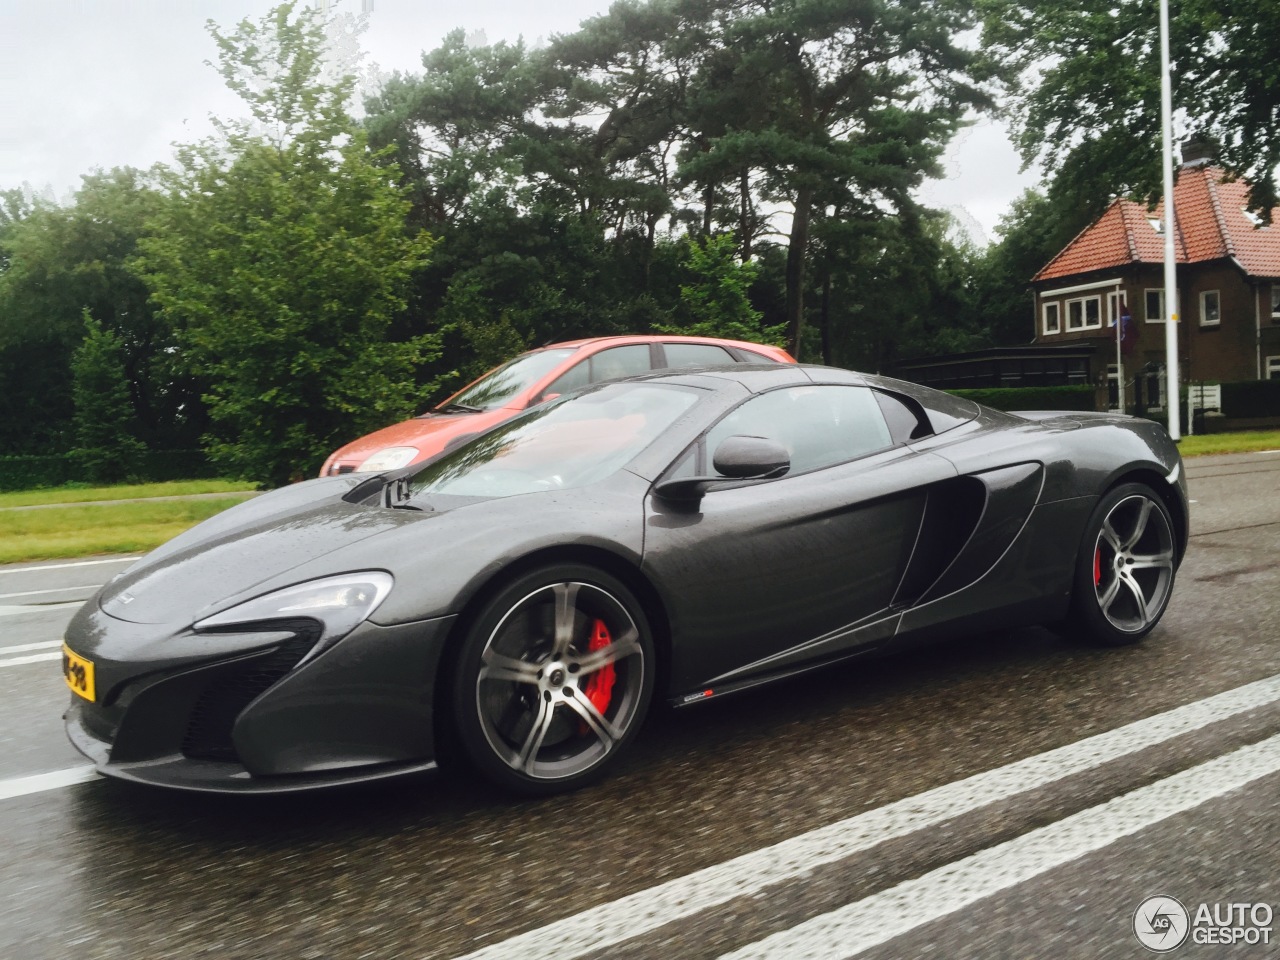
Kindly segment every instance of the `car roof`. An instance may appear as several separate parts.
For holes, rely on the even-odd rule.
[[[739,363],[722,365],[683,368],[640,375],[629,379],[680,384],[714,389],[724,381],[731,381],[741,385],[751,392],[761,392],[781,386],[810,383],[843,384],[866,386],[884,386],[893,382],[877,376],[838,368],[812,364]]]
[[[757,350],[763,347],[770,350],[779,349],[767,344],[718,337],[665,334],[637,334],[635,335],[610,335],[591,337],[548,343],[533,349],[532,351],[572,348],[576,349],[588,346],[593,346],[662,343],[692,343],[739,347],[744,349]]]

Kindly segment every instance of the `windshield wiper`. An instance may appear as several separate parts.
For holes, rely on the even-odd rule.
[[[439,413],[477,413],[484,412],[484,408],[463,403],[453,402],[436,409]]]

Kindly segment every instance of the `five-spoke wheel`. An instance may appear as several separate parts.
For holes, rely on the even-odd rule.
[[[1090,519],[1076,573],[1073,596],[1073,621],[1094,640],[1111,645],[1131,643],[1146,635],[1162,617],[1170,595],[1177,564],[1177,552],[1173,525],[1167,508],[1156,493],[1143,484],[1129,483],[1111,490],[1100,500]]]
[[[567,565],[537,571],[515,580],[492,599],[471,627],[461,650],[453,694],[458,733],[468,756],[480,772],[501,786],[531,794],[573,788],[594,778],[613,760],[641,723],[651,694],[654,666],[649,627],[642,609],[626,586],[601,570]]]

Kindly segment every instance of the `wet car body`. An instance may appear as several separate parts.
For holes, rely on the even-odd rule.
[[[553,603],[557,639],[564,604],[596,607],[586,621],[613,625],[613,638],[587,650],[586,639],[510,659],[502,690],[532,691],[583,718],[576,733],[561,719],[532,720],[544,734],[593,743],[594,719],[610,721],[597,736],[607,754],[638,726],[650,695],[679,707],[855,656],[982,629],[1068,619],[1093,584],[1102,611],[1132,549],[1115,538],[1097,512],[1119,493],[1150,490],[1138,506],[1166,524],[1152,618],[1130,629],[1123,611],[1111,643],[1140,638],[1159,619],[1187,538],[1186,491],[1177,450],[1157,424],[1108,414],[1004,414],[922,387],[830,368],[745,366],[642,378],[553,402],[508,424],[554,422],[562,405],[626,398],[640,386],[691,398],[618,467],[599,479],[557,490],[536,477],[539,462],[498,482],[528,485],[492,496],[432,492],[468,466],[518,426],[503,426],[433,463],[385,475],[327,477],[283,489],[234,508],[174,539],[105,586],[76,616],[67,630],[68,655],[94,664],[95,697],[73,696],[66,723],[71,740],[107,774],[153,784],[221,792],[289,791],[430,769],[475,700],[482,715],[502,660],[496,640],[538,595]],[[850,392],[883,412],[880,438],[844,457],[825,436],[804,437],[809,420],[780,420],[794,470],[772,476],[706,478],[716,432],[750,424],[751,410]],[[335,640],[305,614],[222,624],[218,619],[278,592],[353,571],[385,571],[395,582],[371,614]],[[597,757],[536,766],[540,745],[481,715],[470,741],[500,782],[512,767],[515,786],[571,786],[596,774]],[[614,703],[598,684],[566,682],[566,671],[601,672],[604,655],[616,648],[620,673]],[[1105,543],[1115,539],[1116,575],[1095,577]],[[399,500],[396,490],[415,483],[422,491]],[[617,712],[631,695],[625,730]],[[633,413],[611,421],[623,434]],[[551,447],[572,461],[573,444]],[[805,449],[822,462],[806,470]],[[630,630],[642,641],[622,650]]]

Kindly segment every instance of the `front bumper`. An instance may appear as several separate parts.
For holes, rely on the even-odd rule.
[[[106,617],[91,600],[67,629],[69,648],[94,661],[99,681],[95,703],[74,696],[64,719],[70,741],[105,775],[147,784],[218,793],[281,793],[374,780],[435,767],[433,718],[436,671],[452,617],[385,627],[366,622],[323,653],[298,665],[312,645],[305,629],[216,634],[178,633],[168,637],[146,636],[157,629]]]

